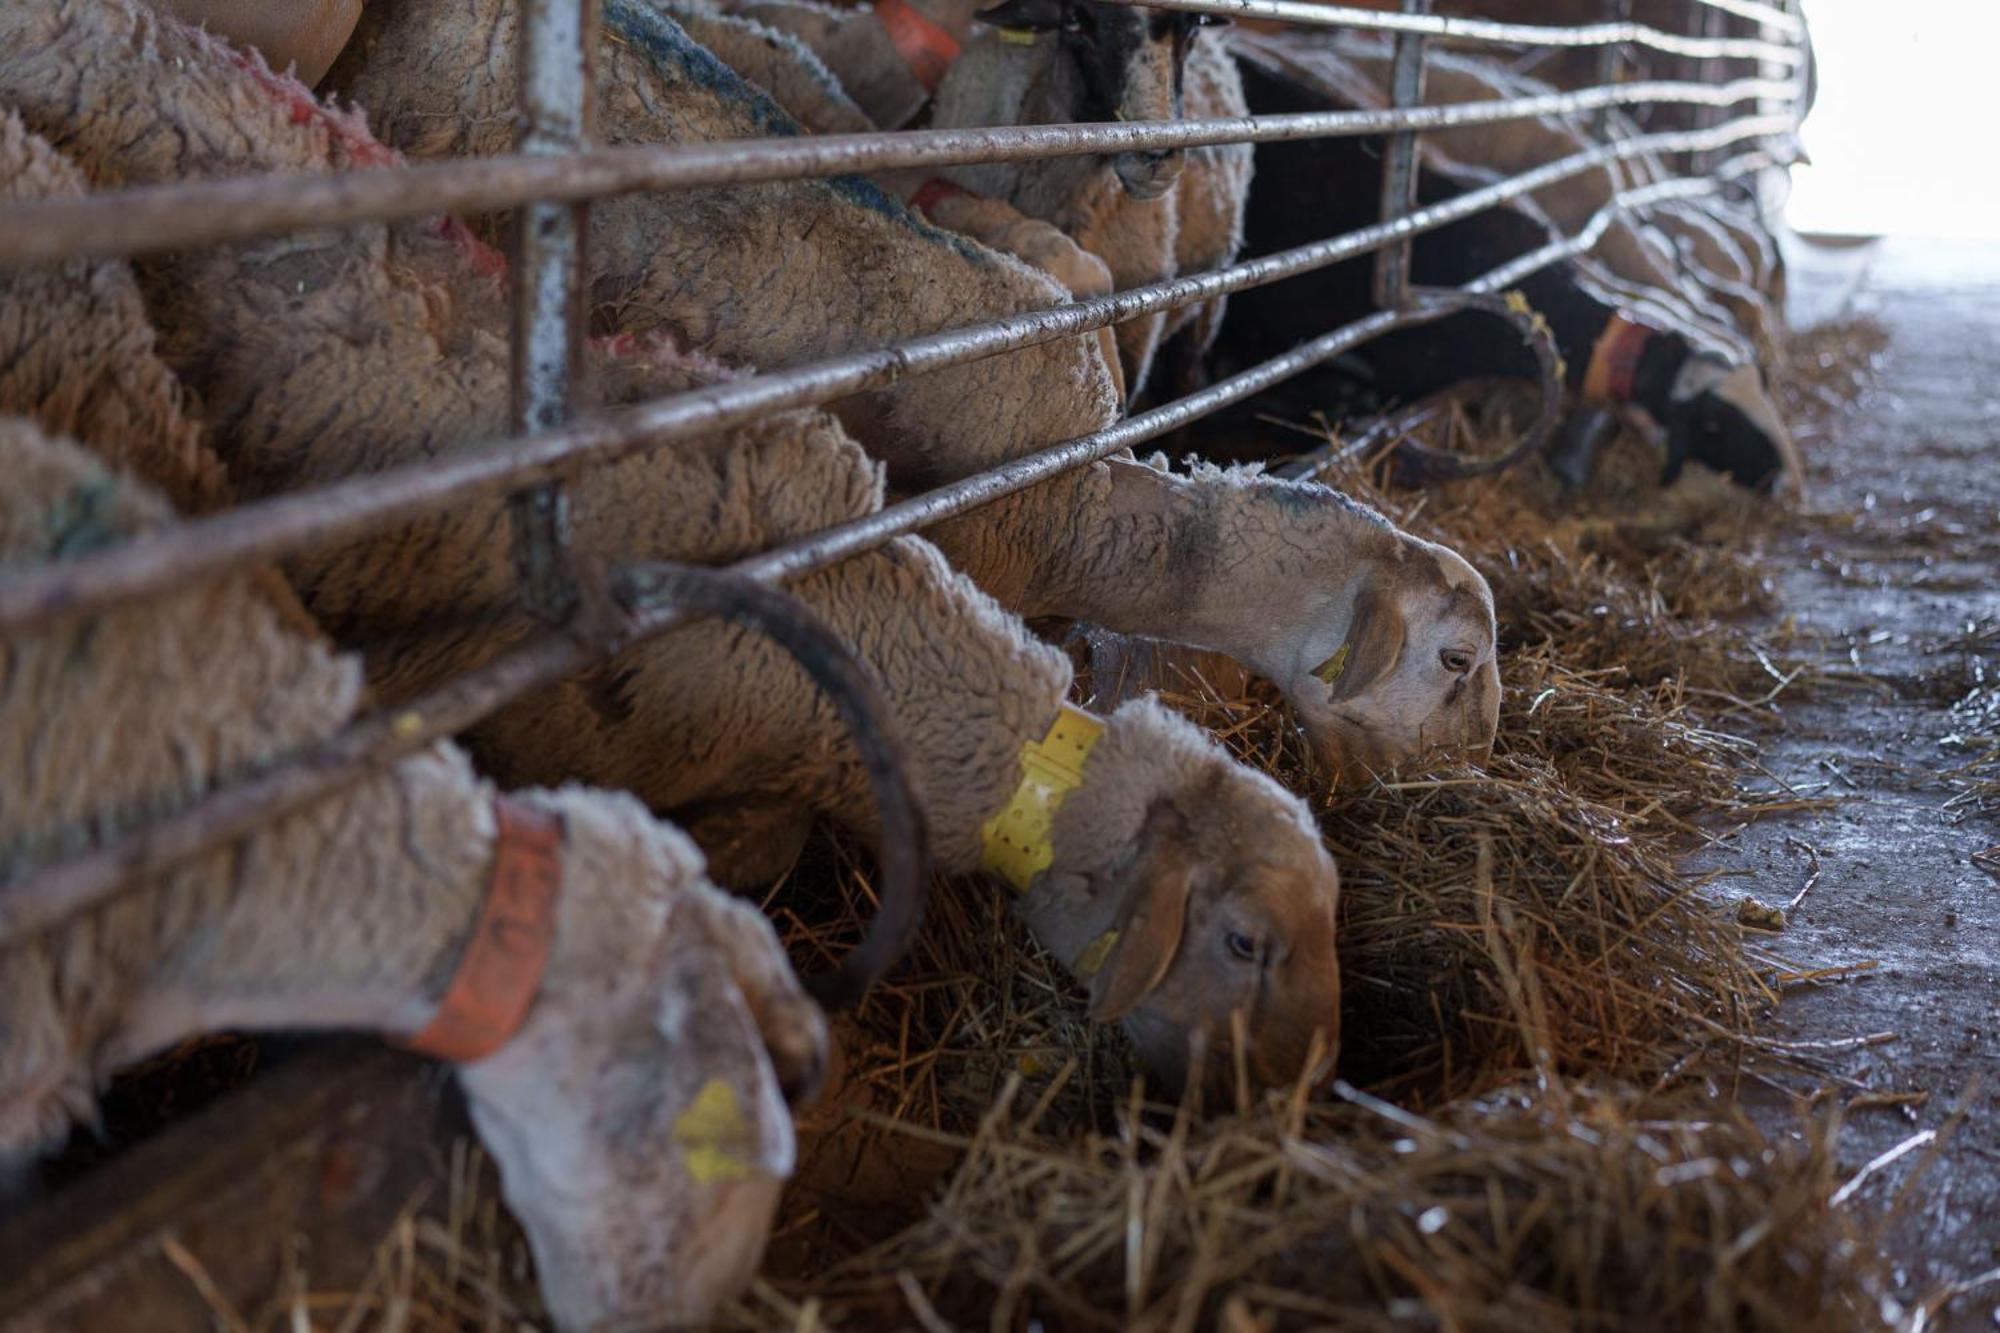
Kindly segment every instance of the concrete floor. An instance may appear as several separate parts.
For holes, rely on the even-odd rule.
[[[1795,329],[1824,318],[1868,316],[1885,325],[1890,339],[1868,394],[1804,445],[1811,472],[1810,507],[1856,520],[1808,523],[1779,542],[1774,567],[1784,615],[1823,636],[1827,658],[1881,677],[1888,687],[1786,706],[1786,731],[1769,744],[1764,762],[1779,780],[1841,801],[1838,807],[1748,828],[1718,864],[1751,865],[1753,878],[1721,881],[1727,892],[1783,904],[1807,881],[1813,848],[1823,872],[1773,947],[1811,966],[1878,962],[1865,978],[1797,990],[1780,1011],[1781,1036],[1814,1043],[1891,1033],[1894,1039],[1831,1056],[1832,1068],[1858,1091],[1930,1093],[1925,1106],[1855,1109],[1842,1145],[1855,1168],[1925,1129],[1941,1130],[1964,1107],[1885,1239],[1907,1299],[1919,1300],[1947,1283],[1988,1275],[1988,1282],[1951,1303],[1942,1327],[1990,1330],[2000,1325],[2000,971],[2000,875],[1973,858],[2000,843],[2000,817],[1946,809],[1955,791],[1938,775],[1968,758],[1948,741],[1966,717],[1950,710],[1984,676],[1990,692],[2000,687],[2000,515],[2000,246],[1897,238],[1839,250],[1800,246],[1791,251]],[[1875,1175],[1859,1197],[1885,1206],[1924,1154],[1918,1149]],[[1974,624],[1987,626],[1983,652],[1948,646]],[[2000,700],[1987,693],[1984,704],[2000,724]]]

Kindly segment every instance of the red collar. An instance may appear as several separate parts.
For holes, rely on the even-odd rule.
[[[1630,400],[1639,362],[1647,344],[1655,335],[1652,329],[1614,314],[1593,345],[1582,388],[1582,396],[1587,400],[1621,402]]]
[[[435,1014],[423,1029],[405,1042],[410,1049],[456,1063],[470,1063],[497,1052],[518,1032],[532,1006],[545,972],[554,939],[554,908],[561,884],[561,823],[557,817],[502,796],[493,800],[496,825],[493,871],[476,926]]]
[[[886,31],[898,53],[927,93],[935,93],[950,66],[960,54],[960,44],[951,34],[913,7],[908,0],[877,0],[872,11]]]

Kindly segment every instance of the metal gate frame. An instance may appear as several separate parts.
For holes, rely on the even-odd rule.
[[[1673,34],[1630,21],[1630,0],[1604,0],[1607,22],[1560,28],[1433,15],[1430,0],[1404,0],[1401,14],[1292,0],[1148,0],[1151,8],[1387,33],[1397,38],[1389,109],[1194,120],[897,132],[682,145],[587,148],[597,0],[521,0],[521,138],[515,155],[323,174],[285,174],[145,188],[0,208],[0,266],[141,254],[311,229],[507,208],[522,210],[513,280],[513,436],[150,531],[112,549],[0,576],[0,634],[173,591],[203,577],[369,534],[475,498],[510,494],[522,601],[546,626],[520,646],[403,707],[373,715],[114,843],[0,884],[0,948],[7,947],[473,725],[507,703],[700,614],[674,602],[679,566],[640,563],[582,587],[568,559],[564,476],[787,409],[815,406],[924,372],[1106,327],[1374,253],[1378,311],[1196,393],[729,565],[728,572],[775,586],[1170,431],[1387,333],[1475,309],[1512,322],[1537,352],[1543,380],[1543,416],[1522,451],[1538,443],[1555,417],[1557,356],[1545,328],[1498,295],[1527,275],[1589,249],[1620,214],[1715,191],[1726,181],[1793,158],[1811,74],[1800,0],[1689,0],[1701,35]],[[571,393],[584,336],[579,252],[590,200],[637,191],[712,188],[881,170],[1352,135],[1388,135],[1381,219],[1373,225],[1265,257],[1075,303],[991,319],[811,363],[756,373],[600,416],[573,417]],[[1647,153],[1678,154],[1685,174],[1621,193],[1576,233],[1521,256],[1458,289],[1413,289],[1407,279],[1412,238],[1602,165]],[[1414,206],[1418,146],[1426,130],[1596,111],[1594,146],[1433,206]],[[1427,52],[1435,45],[1598,48],[1600,84],[1573,92],[1439,106],[1420,104]],[[1608,139],[1609,109],[1677,103],[1703,109],[1700,128]],[[1636,47],[1679,58],[1695,78],[1617,83],[1621,54]],[[576,633],[584,605],[621,608],[608,631]],[[1717,36],[1728,15],[1757,23],[1759,38]],[[1748,74],[1722,83],[1721,70],[1749,64]]]

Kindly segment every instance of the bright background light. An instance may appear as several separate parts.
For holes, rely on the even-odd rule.
[[[2000,186],[1993,171],[1996,106],[2000,106],[2000,0],[1805,0],[1819,65],[1818,99],[1802,135],[1813,165],[1796,168],[1786,218],[1799,231],[1851,234],[1903,233],[2000,237]]]

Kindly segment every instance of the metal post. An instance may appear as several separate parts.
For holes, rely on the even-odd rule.
[[[549,430],[567,423],[581,363],[583,315],[580,251],[587,226],[587,203],[535,203],[524,205],[517,214],[514,278],[515,313],[512,349],[512,409],[516,428],[525,434]],[[563,155],[585,147],[591,118],[592,53],[597,35],[598,0],[523,0],[519,32],[519,150],[527,156]],[[522,600],[532,613],[550,622],[564,621],[575,608],[578,595],[569,575],[567,553],[567,500],[559,483],[549,483],[518,494],[510,503]]]
[[[1418,132],[1404,131],[1388,135],[1385,144],[1380,220],[1387,224],[1411,212],[1416,207],[1418,190]],[[1420,33],[1406,32],[1397,36],[1390,88],[1392,105],[1400,110],[1421,104],[1423,98],[1426,50],[1426,38]],[[1395,310],[1404,307],[1408,296],[1412,242],[1405,236],[1377,253],[1374,276],[1374,301],[1379,310]],[[1432,0],[1403,0],[1403,12],[1412,15],[1429,15]]]
[[[1601,86],[1611,86],[1620,81],[1624,70],[1625,47],[1624,43],[1611,43],[1600,48],[1598,54],[1597,83]],[[1620,23],[1630,21],[1632,14],[1632,0],[1605,0],[1606,18],[1609,22]],[[1599,141],[1609,140],[1613,113],[1612,107],[1606,106],[1598,111],[1595,118],[1595,132]]]
[[[1692,81],[1707,85],[1719,84],[1726,76],[1726,68],[1722,59],[1713,55],[1694,59]],[[1727,32],[1729,16],[1720,10],[1702,7],[1695,35],[1703,37],[1724,37]],[[1719,157],[1714,151],[1691,151],[1688,156],[1687,169],[1689,175],[1705,174]],[[1692,128],[1707,129],[1718,123],[1718,113],[1697,108],[1693,113]]]

